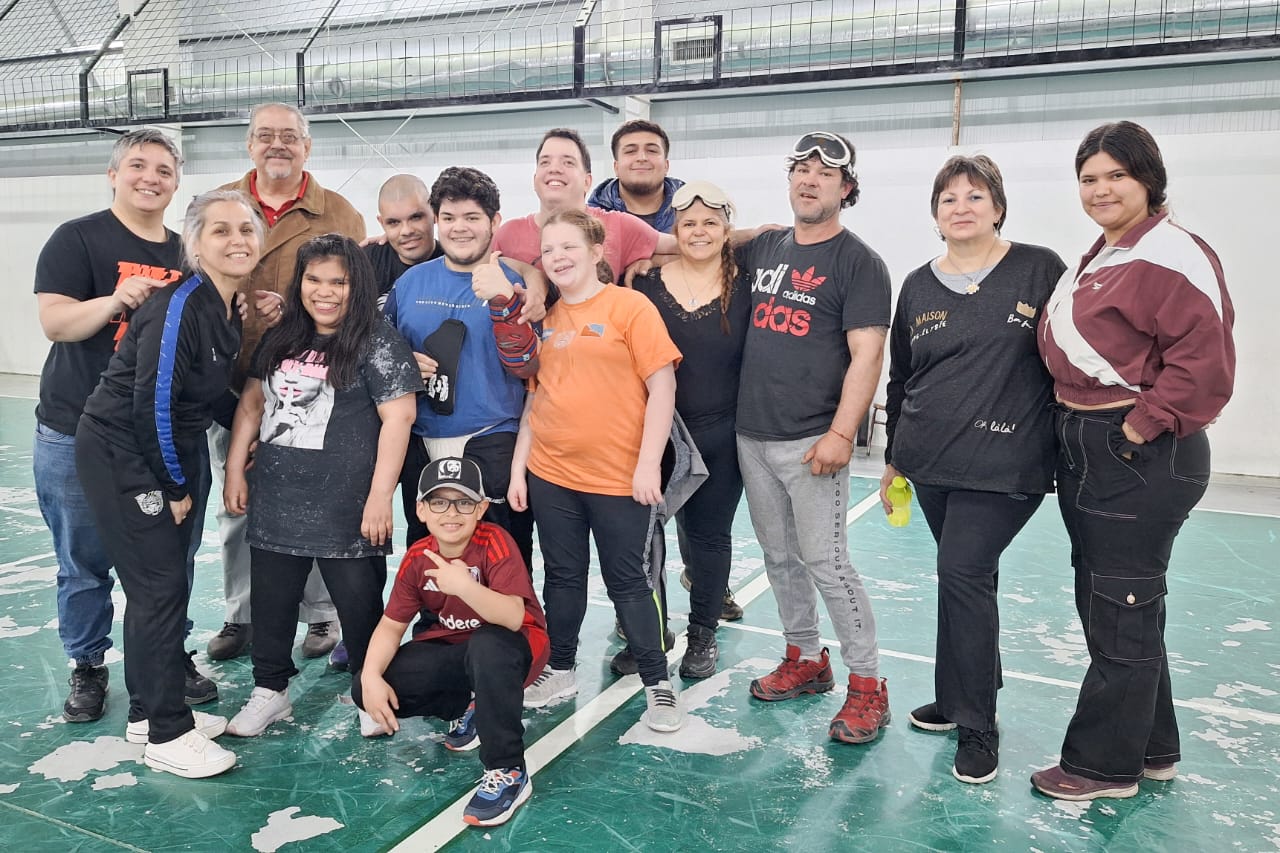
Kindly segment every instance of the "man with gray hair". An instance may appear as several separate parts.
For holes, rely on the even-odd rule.
[[[98,720],[104,713],[109,673],[104,665],[113,619],[111,563],[89,513],[75,462],[76,429],[85,404],[123,336],[132,313],[157,290],[181,278],[181,240],[163,224],[163,216],[177,188],[183,160],[175,142],[159,130],[145,128],[125,134],[115,144],[106,173],[114,194],[110,208],[62,224],[53,232],[38,258],[35,280],[40,325],[52,345],[42,370],[33,457],[34,477],[39,506],[52,535],[58,567],[57,594],[59,633],[66,654],[75,664],[62,714],[70,723]],[[188,656],[185,696],[189,705],[217,699],[217,686],[198,673]],[[202,518],[209,485],[207,460],[203,461],[204,482],[192,484],[193,517]],[[198,536],[186,563],[189,587]]]
[[[274,317],[254,314],[245,320],[242,347],[233,378],[233,391],[241,392],[251,359],[263,334],[283,309],[283,295],[294,277],[297,249],[310,238],[335,232],[359,241],[365,237],[364,219],[340,194],[323,188],[304,168],[312,147],[308,120],[294,105],[267,102],[252,109],[246,144],[253,166],[240,180],[224,185],[223,189],[237,189],[250,199],[268,228],[261,258],[250,283],[260,303],[274,293],[281,298]],[[208,656],[216,661],[242,655],[251,640],[249,549],[245,540],[245,516],[228,516],[220,501],[218,510],[227,608],[224,627],[208,644]],[[301,615],[310,625],[302,646],[304,657],[319,657],[331,651],[337,643],[336,612],[318,573],[313,569],[305,589]],[[230,432],[215,424],[210,429],[210,446],[214,470],[221,478]]]

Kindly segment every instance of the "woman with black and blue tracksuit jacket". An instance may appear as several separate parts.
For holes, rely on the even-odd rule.
[[[127,601],[124,623],[125,679],[131,696],[127,740],[148,743],[143,757],[147,766],[188,777],[210,776],[233,767],[236,756],[208,740],[225,730],[225,718],[190,712],[184,701],[184,621],[190,593],[185,574],[186,553],[193,534],[204,520],[190,515],[201,444],[212,419],[229,426],[236,402],[228,387],[241,343],[242,320],[235,303],[236,293],[258,261],[261,227],[251,209],[234,191],[216,191],[197,198],[188,210],[183,243],[193,275],[154,294],[136,313],[82,415],[77,433],[76,462],[92,515],[118,573]]]

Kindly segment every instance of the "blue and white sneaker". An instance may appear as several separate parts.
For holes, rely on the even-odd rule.
[[[475,705],[474,699],[468,706],[462,717],[452,722],[449,730],[444,739],[444,746],[451,751],[467,751],[475,749],[480,745],[478,732],[474,723]]]
[[[344,640],[340,640],[334,647],[329,656],[328,663],[329,667],[339,671],[348,671],[349,667],[349,654]]]
[[[495,826],[505,823],[519,806],[527,800],[532,792],[532,783],[526,771],[518,768],[486,770],[475,793],[465,808],[463,820],[468,824],[478,826]]]

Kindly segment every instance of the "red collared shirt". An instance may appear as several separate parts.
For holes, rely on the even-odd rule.
[[[249,184],[252,195],[259,204],[263,213],[268,227],[273,227],[282,215],[294,206],[304,195],[308,186],[309,174],[304,172],[299,190],[296,197],[287,201],[278,208],[273,208],[266,204],[258,192],[256,185],[256,170],[249,176]]]

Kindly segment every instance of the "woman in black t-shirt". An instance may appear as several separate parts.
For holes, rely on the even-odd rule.
[[[358,678],[370,636],[380,617],[392,528],[392,500],[416,410],[416,394],[422,382],[408,345],[383,319],[377,307],[377,288],[370,262],[354,241],[334,233],[311,239],[300,248],[282,322],[260,342],[236,415],[227,460],[224,499],[229,514],[249,514],[246,538],[251,550],[251,599],[255,688],[245,706],[230,722],[227,732],[240,736],[258,736],[269,724],[293,713],[286,687],[293,674],[292,648],[304,586],[314,559],[332,596],[342,622],[352,673]],[[252,471],[246,471],[255,440]]]
[[[887,514],[891,508],[884,492],[896,475],[910,479],[937,546],[938,618],[934,701],[913,710],[909,719],[914,727],[932,731],[959,730],[953,775],[964,783],[988,783],[997,774],[999,739],[996,723],[996,696],[1001,683],[997,589],[1000,556],[1052,489],[1055,446],[1051,410],[1051,382],[1036,351],[1035,322],[1065,265],[1050,249],[1008,242],[999,235],[1008,209],[1001,174],[990,158],[956,156],[946,162],[935,178],[930,205],[946,252],[909,274],[901,290],[891,329],[886,464],[880,494]]]
[[[706,678],[715,673],[718,654],[715,632],[722,612],[731,607],[742,613],[726,592],[730,572],[731,528],[743,490],[736,449],[735,419],[743,345],[751,307],[728,238],[733,207],[722,190],[706,181],[693,181],[678,189],[672,199],[679,259],[636,279],[634,287],[653,301],[684,358],[678,372],[676,407],[707,465],[709,476],[676,514],[690,592],[690,618],[687,649],[679,670],[683,678]]]

